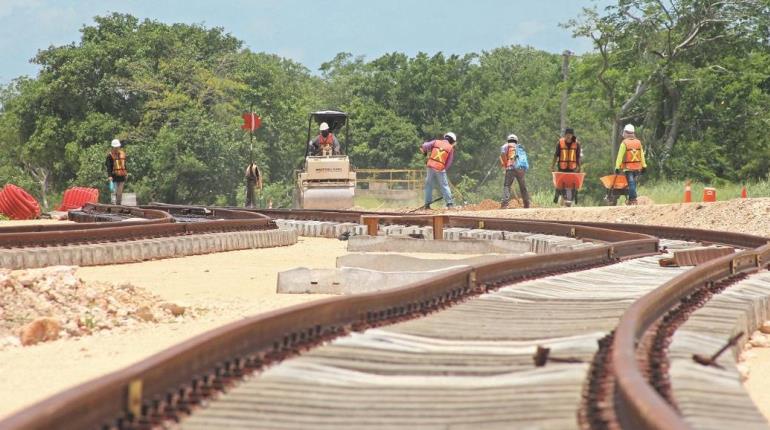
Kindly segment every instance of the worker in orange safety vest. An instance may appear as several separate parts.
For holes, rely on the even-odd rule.
[[[309,143],[311,155],[321,156],[340,155],[340,145],[335,135],[331,131],[329,126],[326,122],[322,122],[319,127],[319,135]]]
[[[633,124],[628,124],[624,126],[623,135],[623,139],[618,150],[615,166],[615,174],[624,173],[627,179],[628,185],[627,205],[637,205],[637,184],[639,175],[645,172],[647,167],[643,148],[641,143],[635,134],[635,128]]]
[[[108,178],[111,183],[110,188],[114,188],[116,204],[121,206],[122,200],[122,196],[126,179],[127,179],[126,154],[124,150],[121,149],[121,142],[117,139],[113,139],[111,143],[111,150],[107,155],[105,162]]]
[[[425,198],[424,209],[430,209],[434,180],[438,182],[441,193],[448,209],[454,208],[454,204],[447,176],[447,170],[452,164],[454,157],[454,146],[457,141],[456,135],[452,132],[446,132],[442,141],[438,139],[423,143],[419,150],[429,156],[426,165]]]
[[[579,141],[576,136],[573,128],[566,128],[563,136],[557,143],[555,152],[551,167],[553,172],[558,162],[558,172],[580,172],[581,166],[581,146]],[[555,191],[554,203],[557,203],[560,195],[560,190]],[[565,196],[566,200],[578,199],[576,195],[574,196]],[[577,194],[577,189],[573,191]],[[566,190],[561,190],[563,192]]]

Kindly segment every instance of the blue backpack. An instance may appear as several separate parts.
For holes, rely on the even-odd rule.
[[[518,169],[528,170],[529,166],[527,154],[522,145],[517,144],[516,149],[517,160],[514,167]]]

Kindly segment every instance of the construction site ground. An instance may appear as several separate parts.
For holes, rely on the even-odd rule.
[[[333,268],[337,256],[346,255],[346,241],[301,237],[295,246],[231,252],[120,265],[79,268],[76,274],[87,284],[95,283],[130,284],[190,311],[184,317],[158,322],[147,322],[95,332],[91,335],[58,340],[25,347],[0,347],[0,417],[71,386],[124,367],[198,334],[244,317],[303,302],[321,299],[329,296],[296,294],[279,295],[275,293],[277,272],[295,267]],[[622,207],[592,207],[489,210],[490,204],[476,206],[479,210],[456,210],[452,214],[543,220],[571,220],[640,223],[742,232],[770,236],[770,197],[722,202]],[[770,374],[770,348],[756,348],[746,362],[751,371],[746,387],[764,414],[770,419],[770,389],[765,382]],[[468,255],[421,255],[422,258],[462,258]],[[0,222],[0,225],[19,225],[20,222]]]

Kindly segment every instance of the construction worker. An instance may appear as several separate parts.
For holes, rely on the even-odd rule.
[[[553,172],[558,162],[558,172],[580,172],[580,168],[581,146],[579,141],[575,135],[573,128],[566,128],[563,136],[557,143],[555,152],[551,167]],[[577,190],[573,190],[576,196],[571,196],[567,195],[567,190],[556,190],[554,199],[554,203],[558,203],[558,199],[560,195],[564,196],[565,200],[577,199]]]
[[[105,163],[109,181],[111,182],[110,188],[114,188],[116,199],[114,204],[121,205],[122,201],[122,195],[127,175],[126,158],[126,154],[121,148],[121,142],[117,139],[113,139],[111,143],[111,150],[107,155]]]
[[[457,141],[456,135],[452,132],[447,132],[444,136],[444,140],[433,140],[422,144],[420,151],[424,154],[428,154],[426,169],[425,194],[425,209],[430,209],[434,179],[438,182],[441,193],[448,209],[454,208],[454,204],[447,176],[447,169],[451,166],[454,156],[454,145]]]
[[[340,145],[337,139],[331,131],[329,126],[326,122],[322,122],[319,127],[320,134],[310,142],[311,154],[320,156],[339,155],[340,153]]]
[[[260,193],[263,188],[262,174],[256,164],[253,162],[247,166],[245,173],[246,182],[246,198],[245,207],[252,208],[255,206],[255,186],[259,186]]]
[[[528,170],[528,157],[522,145],[518,143],[518,138],[514,133],[507,136],[507,142],[501,146],[501,153],[500,157],[501,165],[505,170],[505,175],[502,200],[501,201],[501,209],[507,209],[511,198],[511,188],[515,178],[518,182],[524,208],[530,208],[530,198],[526,187],[525,178],[526,171]]]
[[[627,178],[628,186],[628,190],[627,205],[637,205],[637,181],[639,174],[644,173],[647,167],[643,148],[641,142],[635,135],[635,127],[631,123],[624,126],[623,135],[623,139],[619,147],[615,165],[615,173],[620,174],[622,170]]]

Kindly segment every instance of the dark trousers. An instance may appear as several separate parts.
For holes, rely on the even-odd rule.
[[[554,203],[558,203],[559,196],[562,196],[566,200],[572,200],[576,205],[578,201],[578,189],[570,190],[555,190],[555,195],[553,201]],[[571,172],[569,173],[577,172],[577,170],[567,169],[559,169],[558,172]]]
[[[247,178],[246,191],[246,198],[245,207],[255,207],[255,188],[257,180],[255,179]]]
[[[525,177],[526,171],[522,169],[510,169],[505,172],[503,195],[501,202],[501,207],[506,208],[510,202],[511,196],[511,188],[515,178],[518,182],[524,207],[529,209],[530,205],[530,198],[526,186]]]

